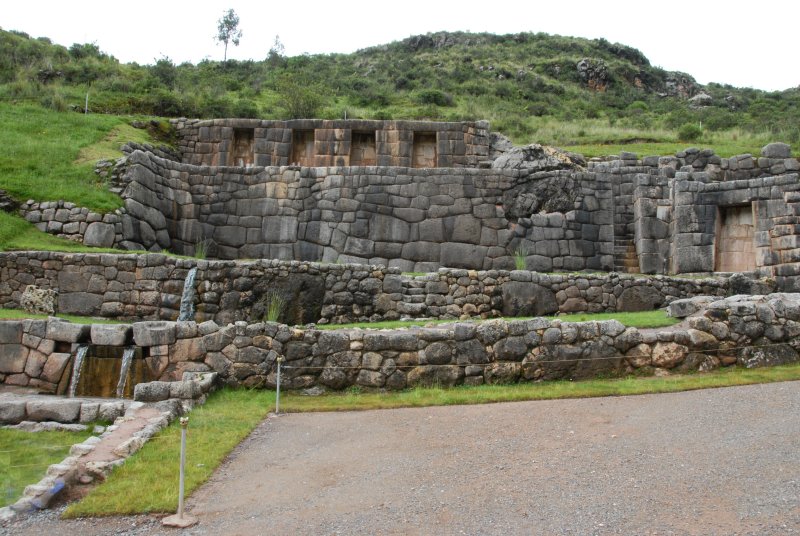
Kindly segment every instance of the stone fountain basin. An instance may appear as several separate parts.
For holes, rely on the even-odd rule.
[[[37,422],[52,421],[62,423],[88,423],[100,420],[112,422],[117,418],[123,415],[133,401],[126,399],[91,397],[69,398],[53,395],[41,395],[30,389],[8,388],[11,386],[0,386],[0,424],[17,424],[23,421],[32,421]]]

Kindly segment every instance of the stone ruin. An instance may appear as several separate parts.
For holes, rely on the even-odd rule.
[[[800,256],[796,228],[799,210],[798,162],[784,143],[766,145],[760,157],[746,155],[722,159],[709,150],[688,149],[670,157],[643,157],[626,152],[613,159],[584,161],[580,156],[538,146],[512,148],[484,122],[441,123],[404,121],[318,120],[271,121],[246,119],[194,120],[174,120],[180,142],[177,152],[130,144],[113,171],[104,170],[124,199],[125,208],[103,216],[64,202],[24,203],[19,211],[40,229],[95,245],[193,255],[201,249],[217,259],[272,259],[383,265],[403,271],[430,272],[442,267],[484,270],[513,269],[521,256],[526,269],[543,272],[592,270],[657,274],[744,272],[775,279],[780,290],[796,290]]]
[[[369,335],[357,330],[335,335],[316,330],[315,324],[419,318],[458,319],[648,310],[685,300],[798,291],[800,270],[797,225],[800,212],[799,165],[786,144],[769,144],[759,156],[721,158],[710,151],[691,148],[668,157],[638,157],[632,153],[587,162],[582,156],[539,145],[516,147],[483,122],[457,122],[219,119],[173,121],[179,140],[177,151],[128,143],[123,159],[102,163],[97,170],[124,199],[124,208],[104,216],[69,203],[27,201],[18,211],[42,230],[93,245],[152,252],[126,255],[11,252],[0,254],[0,304],[16,308],[38,294],[49,297],[57,311],[135,321],[133,331],[121,329],[113,345],[83,329],[28,322],[0,329],[15,341],[0,340],[0,381],[62,393],[81,386],[72,376],[80,354],[115,360],[112,376],[131,375],[120,361],[130,360],[139,380],[179,380],[184,373],[214,372],[231,385],[270,385],[277,356],[302,365],[289,386],[342,388],[351,385],[400,388],[430,381],[449,384],[585,376],[586,371],[564,364],[554,372],[526,372],[526,363],[600,357],[615,366],[599,373],[617,374],[661,365],[630,360],[632,346],[652,357],[667,342],[682,346],[681,359],[697,353],[684,367],[692,369],[730,364],[742,357],[725,341],[786,344],[796,331],[792,293],[757,320],[761,332],[696,320],[688,333],[627,336],[618,323],[578,329],[560,321],[514,322],[479,328],[457,325],[407,335]],[[276,323],[264,322],[270,298],[278,293],[287,303]],[[212,260],[178,259],[156,253],[165,250],[191,256],[206,252]],[[730,354],[725,360],[706,359],[709,349]],[[121,380],[104,389],[133,389]],[[452,367],[441,378],[431,367]],[[680,275],[723,272],[703,278]],[[341,375],[342,362],[353,372]],[[622,361],[607,359],[616,351]],[[784,361],[797,357],[787,350]]]

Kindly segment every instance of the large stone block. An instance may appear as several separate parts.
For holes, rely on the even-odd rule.
[[[657,290],[650,286],[641,285],[625,288],[617,300],[617,310],[626,312],[643,311],[647,311],[656,309],[662,305],[664,301],[664,296]]]
[[[540,316],[552,314],[558,312],[559,307],[554,293],[550,290],[537,284],[517,281],[510,281],[503,284],[502,289],[503,305],[502,310],[504,316]]]
[[[132,340],[132,335],[133,331],[130,325],[120,324],[92,324],[90,330],[91,340],[92,344],[104,346],[124,346],[130,344]]]
[[[98,222],[93,222],[88,225],[85,232],[83,241],[84,245],[88,246],[109,248],[114,245],[115,233],[115,228],[113,224]]]
[[[47,324],[46,338],[56,341],[73,343],[88,342],[89,339],[91,326],[87,324],[79,324],[58,320],[50,319]]]
[[[22,373],[25,369],[26,364],[29,351],[28,348],[20,344],[0,344],[0,373],[9,374],[13,374]]]
[[[58,297],[58,310],[60,313],[80,315],[81,316],[96,316],[100,314],[103,303],[103,299],[101,295],[88,292],[71,292],[69,293],[61,293]]]
[[[169,345],[174,343],[176,339],[176,326],[174,322],[152,321],[138,322],[133,324],[133,335],[134,341],[137,346],[150,346]]]
[[[70,353],[51,353],[48,357],[41,374],[41,379],[51,383],[57,384],[62,378],[65,369],[71,358]]]
[[[52,400],[34,400],[27,402],[26,408],[27,412],[27,420],[38,421],[53,421],[65,423],[75,422],[79,421],[81,408],[81,401],[59,398],[55,398]]]
[[[0,321],[0,344],[18,344],[22,342],[23,330],[23,324],[19,321]]]
[[[24,420],[26,412],[26,402],[19,400],[2,400],[0,403],[0,423],[5,424],[16,424]]]

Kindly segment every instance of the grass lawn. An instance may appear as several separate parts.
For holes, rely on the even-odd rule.
[[[131,322],[121,321],[103,318],[78,316],[66,314],[56,314],[57,317],[74,323],[87,324],[114,324],[129,323]],[[0,308],[0,321],[5,320],[36,319],[47,319],[49,315],[42,315],[27,313],[25,310]]]
[[[14,197],[23,201],[30,198],[39,201],[67,200],[95,210],[108,211],[122,206],[121,198],[109,191],[93,172],[93,162],[76,163],[81,150],[100,142],[116,127],[127,123],[124,117],[91,114],[85,115],[73,112],[54,112],[38,106],[0,104],[0,122],[4,126],[0,131],[0,144],[4,148],[0,155],[0,189],[5,189]]]
[[[158,434],[110,475],[106,482],[91,491],[82,501],[70,505],[64,515],[68,517],[95,515],[127,514],[141,512],[174,512],[177,508],[180,442],[180,427],[177,421]],[[206,404],[191,411],[187,438],[186,493],[190,493],[208,479],[229,452],[250,433],[274,406],[275,392],[267,391],[231,390],[225,389],[212,394]]]
[[[356,390],[313,397],[291,393],[281,396],[281,409],[286,412],[368,410],[374,409],[482,403],[658,393],[792,380],[800,380],[800,364],[756,369],[731,368],[703,374],[679,375],[662,378],[625,378],[570,382],[566,381],[450,388],[417,388],[400,392],[378,393],[361,393]],[[174,422],[113,472],[105,483],[97,487],[83,500],[69,506],[64,515],[68,517],[127,514],[143,512],[174,512],[177,507],[179,445],[179,426]],[[191,412],[187,444],[187,466],[186,489],[188,494],[208,479],[230,450],[252,430],[274,406],[275,398],[273,391],[223,390],[212,395],[206,405]]]
[[[91,435],[91,430],[80,432],[51,431],[34,433],[0,428],[0,484],[2,491],[0,498],[0,507],[11,504],[21,497],[25,486],[36,483],[43,477],[48,466],[59,462],[65,458],[73,444],[81,442]]]
[[[669,317],[664,310],[657,310],[630,313],[622,312],[598,313],[579,313],[545,317],[551,320],[559,320],[565,322],[578,322],[611,320],[616,319],[627,327],[648,328],[666,327],[679,323],[680,319]],[[435,326],[448,323],[461,322],[478,322],[485,321],[484,319],[454,320],[432,320],[391,321],[317,325],[318,329],[327,330],[361,328],[366,329],[399,329],[420,326]],[[505,317],[501,319],[508,321],[519,320],[528,320],[534,317]]]
[[[25,250],[54,251],[96,253],[121,253],[120,250],[84,246],[82,244],[54,236],[40,231],[33,225],[22,218],[5,212],[0,211],[0,251]]]

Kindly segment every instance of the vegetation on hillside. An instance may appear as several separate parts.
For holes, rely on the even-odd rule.
[[[260,60],[188,63],[177,65],[168,57],[154,59],[153,65],[122,64],[92,44],[74,44],[68,48],[18,32],[0,31],[0,100],[15,102],[35,102],[56,110],[83,110],[88,92],[90,112],[197,117],[299,117],[405,119],[489,119],[496,130],[510,135],[517,143],[542,142],[561,146],[636,142],[707,143],[744,137],[755,147],[767,140],[800,141],[800,91],[796,88],[774,93],[713,83],[702,87],[689,75],[656,68],[637,49],[599,39],[594,40],[529,33],[506,35],[459,33],[428,34],[347,54],[325,54],[285,57],[279,42]],[[695,129],[690,139],[679,139],[678,132],[688,133],[687,124]],[[704,92],[711,100],[695,102],[688,100]]]

